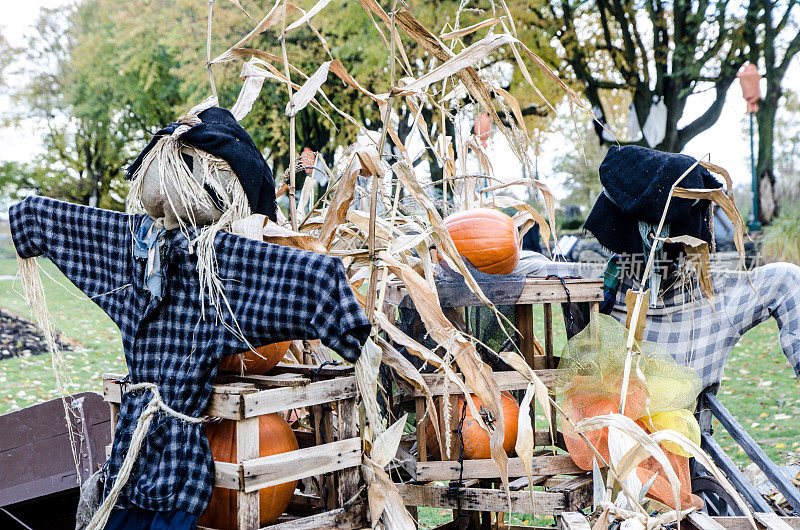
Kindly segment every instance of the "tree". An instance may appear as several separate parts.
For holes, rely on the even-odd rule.
[[[665,136],[654,148],[679,153],[690,140],[713,125],[721,113],[727,92],[744,60],[747,43],[744,37],[754,27],[755,13],[753,7],[744,11],[727,0],[712,2],[701,0],[645,0],[642,10],[640,4],[627,0],[548,0],[544,9],[532,8],[538,27],[562,44],[563,54],[553,65],[564,75],[570,76],[583,86],[585,95],[598,112],[600,120],[606,119],[603,92],[612,89],[630,90],[640,128],[644,126],[655,101],[663,102],[666,108]],[[683,127],[678,125],[684,114],[688,98],[693,94],[706,89],[714,90],[715,98],[702,114]],[[647,145],[644,139],[634,143]]]
[[[775,173],[781,176],[777,183],[776,195],[781,197],[781,208],[783,212],[790,211],[797,212],[800,205],[800,92],[789,90],[784,93],[783,111],[776,116],[774,160],[775,164]]]
[[[125,193],[122,172],[152,133],[210,95],[206,62],[206,9],[189,0],[170,2],[129,2],[122,0],[83,0],[68,12],[44,11],[26,52],[27,63],[40,65],[16,96],[30,109],[25,115],[38,117],[47,124],[44,143],[47,152],[39,161],[45,169],[60,171],[62,183],[59,187],[42,170],[40,190],[84,203],[95,202],[108,207],[121,207]],[[388,49],[361,3],[344,0],[323,10],[312,19],[316,32],[304,25],[286,38],[289,61],[308,77],[326,60],[339,58],[364,87],[378,93],[389,90]],[[271,162],[277,178],[289,164],[289,122],[284,113],[287,97],[285,84],[268,78],[261,94],[242,123]],[[359,130],[323,103],[329,118],[308,107],[297,116],[297,148],[309,147],[322,153],[330,164],[336,149],[354,141]],[[468,9],[456,17],[460,2],[453,0],[432,2],[413,0],[408,7],[436,33],[468,25],[488,17],[492,14]],[[254,24],[229,1],[213,5],[211,56],[216,56],[251,30]],[[335,106],[376,131],[381,126],[377,105],[331,76],[323,89]],[[221,106],[231,108],[241,87],[239,61],[212,66]],[[411,61],[411,69],[397,68],[397,77],[418,76],[436,65],[403,31],[398,32]],[[507,88],[519,99],[529,120],[536,120],[544,106],[516,77]],[[279,24],[256,37],[248,46],[281,56]],[[411,131],[408,105],[395,105],[398,134],[402,141]],[[560,95],[544,75],[531,68],[540,89],[556,104]],[[483,36],[487,30],[445,42],[457,52]],[[537,51],[542,44],[526,29],[524,17],[516,21],[521,38]],[[431,128],[439,121],[438,110],[431,105],[423,105],[422,114]],[[510,59],[510,52],[500,50],[485,64],[486,69]],[[508,2],[515,13],[524,13],[528,2]],[[304,77],[293,72],[293,82],[302,83]],[[304,0],[300,6],[309,9],[315,1]],[[317,34],[323,35],[329,54]],[[266,13],[253,12],[257,20]],[[281,72],[282,64],[272,61]]]
[[[766,81],[766,91],[756,114],[756,119],[758,126],[758,157],[756,167],[759,185],[759,222],[768,223],[778,212],[780,194],[776,186],[775,163],[775,133],[776,117],[783,94],[783,80],[791,63],[800,50],[800,22],[798,18],[797,0],[751,0],[753,8],[758,10],[757,25],[751,28],[747,36],[750,47],[748,58],[752,64],[763,65]]]

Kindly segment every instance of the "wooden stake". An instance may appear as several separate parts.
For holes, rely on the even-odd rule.
[[[207,62],[206,66],[209,73],[209,76],[212,94],[218,101],[218,96],[213,75],[211,59],[211,37],[212,19],[213,5],[215,0],[209,0],[209,6],[207,22]]]
[[[296,141],[295,134],[296,124],[292,101],[293,91],[291,82],[289,65],[285,39],[287,0],[284,0],[284,9],[282,17],[281,48],[288,94],[289,98],[289,109],[291,113],[290,122],[290,137],[289,189],[288,191],[289,201],[289,210],[291,226],[293,231],[298,231],[298,224],[296,210],[296,181],[295,177],[296,169]]]

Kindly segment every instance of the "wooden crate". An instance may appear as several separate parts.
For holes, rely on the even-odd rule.
[[[502,527],[500,513],[509,511],[509,499],[501,486],[498,470],[493,460],[464,460],[463,465],[458,462],[457,436],[452,436],[455,446],[449,460],[431,460],[427,451],[425,425],[418,424],[414,440],[406,440],[404,462],[397,466],[404,470],[409,481],[396,484],[401,495],[413,511],[422,506],[471,512],[473,527]],[[529,485],[521,460],[517,457],[509,458],[508,467],[511,512],[553,516],[592,505],[592,477],[576,466],[567,453],[554,454],[553,447],[565,449],[563,438],[557,427],[560,420],[554,408],[550,410],[555,423],[552,430],[534,428],[535,455],[533,461],[534,485],[544,486],[546,491],[535,491],[533,504],[530,493],[522,489]],[[552,305],[568,301],[564,286],[559,279],[528,278],[521,293],[512,299],[491,299],[497,305],[516,304],[518,346],[525,360],[549,389],[553,389],[556,383],[558,358],[555,354],[553,342],[553,314]],[[587,302],[595,313],[603,296],[602,281],[582,279],[564,279],[571,302]],[[494,376],[500,391],[525,391],[529,381],[516,371],[496,372]],[[544,334],[542,341],[545,355],[536,355],[534,336],[534,304],[543,304]],[[424,416],[426,403],[424,393],[406,386],[404,392],[409,395],[417,418]],[[441,374],[422,374],[434,397],[444,393],[444,380]],[[458,308],[480,305],[473,297],[443,309],[449,318],[460,326]],[[454,413],[448,427],[440,417],[440,433],[449,428],[452,432],[457,426],[458,414]],[[451,408],[456,411],[459,397],[454,385],[450,385]],[[400,286],[386,299],[398,304],[404,295]],[[455,491],[442,483],[456,481],[463,480],[465,486]],[[416,454],[410,450],[415,440]],[[401,406],[409,400],[398,400]],[[444,527],[459,526],[452,523]]]
[[[271,530],[298,530],[330,528],[353,529],[368,526],[366,503],[361,500],[362,479],[360,469],[362,461],[362,443],[358,432],[359,418],[356,400],[357,392],[353,367],[297,365],[280,364],[269,376],[238,376],[231,374],[221,374],[213,388],[207,415],[236,421],[238,463],[215,462],[215,486],[236,490],[238,498],[238,530],[259,530],[259,490],[281,483],[315,477],[324,495],[295,492],[287,512],[274,524],[267,527]],[[299,408],[310,408],[314,431],[295,431],[300,448],[294,451],[259,458],[259,416]],[[104,398],[111,405],[112,425],[116,423],[121,394],[121,374],[105,374],[103,378]]]
[[[452,437],[455,445],[449,459],[431,460],[427,451],[425,425],[417,425],[416,436],[417,452],[410,465],[404,467],[412,477],[410,482],[398,485],[401,495],[409,506],[424,506],[468,511],[487,512],[504,512],[508,510],[508,501],[504,489],[499,487],[499,472],[493,460],[485,459],[458,461],[457,436]],[[548,487],[548,491],[535,492],[533,505],[529,492],[521,490],[529,484],[524,468],[519,457],[509,458],[508,469],[511,491],[510,501],[512,513],[535,513],[541,515],[553,515],[591,504],[591,477],[575,465],[568,454],[553,454],[550,432],[544,428],[534,432],[535,446],[540,448],[533,458],[534,484]],[[495,378],[501,391],[525,390],[529,381],[517,372],[495,372]],[[444,392],[441,375],[424,374],[424,378],[434,396],[441,396]],[[553,369],[534,370],[538,377],[551,389],[555,383],[557,370]],[[425,409],[425,397],[420,391],[413,393],[417,417],[422,417]],[[457,493],[438,483],[445,481],[456,481],[460,478],[469,485]],[[450,430],[454,430],[457,422],[457,414],[452,414]],[[563,447],[563,437],[556,433],[556,447]],[[453,410],[459,410],[455,403],[459,395],[451,395]],[[441,433],[447,427],[441,424]]]

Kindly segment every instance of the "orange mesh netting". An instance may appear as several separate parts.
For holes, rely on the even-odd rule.
[[[591,470],[594,454],[581,437],[575,433],[567,417],[576,423],[585,418],[618,412],[626,352],[627,329],[610,316],[600,314],[592,316],[591,322],[585,329],[568,341],[562,353],[558,377],[558,393],[562,397],[561,406],[566,416],[562,418],[562,428],[567,449],[575,464],[585,470]],[[699,445],[700,439],[699,426],[692,412],[701,387],[700,380],[692,368],[678,365],[661,345],[637,341],[634,346],[635,355],[626,400],[625,415],[637,421],[642,428],[651,433],[665,429],[676,430]],[[675,443],[667,441],[661,445],[681,482],[681,507],[702,506],[702,501],[691,493],[688,459],[689,454]],[[658,474],[646,495],[674,508],[672,491],[660,465],[651,457],[641,463],[635,471],[643,484]],[[609,461],[608,428],[586,432],[586,437],[605,460]]]

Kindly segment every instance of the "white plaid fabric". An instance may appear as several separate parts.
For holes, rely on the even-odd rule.
[[[679,363],[692,366],[701,378],[704,387],[721,381],[727,359],[741,336],[748,330],[772,317],[776,319],[780,332],[780,345],[791,366],[800,379],[800,267],[786,263],[775,263],[753,269],[747,273],[740,271],[711,272],[716,295],[712,301],[707,300],[698,289],[668,290],[659,300],[657,307],[648,309],[644,340],[663,344]],[[578,276],[592,268],[573,263],[553,262],[537,256],[520,264],[530,276],[545,276],[552,274],[563,276]],[[625,291],[632,286],[624,277],[611,315],[622,322],[626,321]]]

